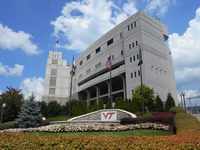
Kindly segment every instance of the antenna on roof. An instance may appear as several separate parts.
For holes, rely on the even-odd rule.
[[[56,50],[57,52],[58,44],[59,44],[59,40],[57,38],[56,43]]]

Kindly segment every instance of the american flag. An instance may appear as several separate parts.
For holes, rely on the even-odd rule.
[[[111,71],[112,66],[111,55],[110,55],[107,60],[106,65],[106,67],[110,69]]]

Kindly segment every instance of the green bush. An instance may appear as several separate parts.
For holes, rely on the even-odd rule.
[[[200,122],[196,119],[198,118],[196,118],[190,114],[182,113],[176,113],[175,118],[175,124],[177,131],[177,132],[188,131],[200,131]]]
[[[12,121],[8,122],[0,123],[0,130],[8,129],[11,128],[15,128],[16,127],[15,122],[16,121]]]
[[[182,108],[177,106],[173,107],[170,109],[170,112],[175,113],[184,113],[186,111]]]

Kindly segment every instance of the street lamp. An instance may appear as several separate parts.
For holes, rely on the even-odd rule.
[[[186,108],[185,97],[185,92],[181,92],[182,98],[183,99],[185,112],[187,112]]]
[[[181,102],[181,106],[183,109],[183,102],[182,97],[182,93],[180,94]]]
[[[3,102],[2,107],[1,120],[1,124],[3,122],[3,118],[4,108],[6,107],[6,103],[4,103]]]

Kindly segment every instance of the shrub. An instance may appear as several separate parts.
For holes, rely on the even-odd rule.
[[[17,127],[16,126],[14,121],[12,121],[8,122],[0,123],[0,130],[8,129],[13,128]]]
[[[165,105],[165,111],[169,111],[170,109],[171,108],[175,106],[175,102],[171,94],[169,93],[168,92],[167,99]]]
[[[121,124],[134,124],[149,123],[154,123],[169,124],[173,124],[174,122],[174,116],[172,115],[168,116],[152,116],[142,117],[134,118],[130,118],[126,117],[128,118],[123,118],[120,120]]]
[[[176,114],[177,113],[184,113],[186,111],[182,108],[177,106],[173,107],[170,109],[170,113],[171,112]]]
[[[182,113],[177,113],[175,116],[175,124],[177,131],[177,132],[188,131],[196,131],[200,130],[200,123],[195,117],[190,114]]]

